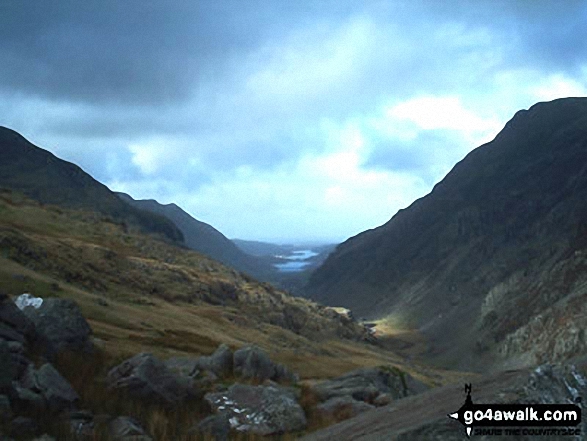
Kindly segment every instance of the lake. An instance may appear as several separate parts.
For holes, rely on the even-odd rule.
[[[289,260],[289,262],[277,264],[273,265],[281,272],[299,272],[303,270],[309,264],[308,259],[318,255],[318,253],[308,249],[304,250],[294,250],[291,254],[283,256],[275,256],[285,259]]]

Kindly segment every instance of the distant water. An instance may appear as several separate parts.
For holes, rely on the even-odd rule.
[[[319,254],[311,250],[307,249],[308,250],[298,250],[294,251],[290,254],[285,256],[277,256],[289,260],[289,262],[274,265],[280,272],[299,272],[303,270],[309,263],[307,260]]]

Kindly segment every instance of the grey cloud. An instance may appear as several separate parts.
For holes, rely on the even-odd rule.
[[[435,183],[459,160],[463,157],[465,152],[474,146],[469,146],[454,132],[447,130],[428,130],[420,132],[413,140],[403,142],[398,140],[384,142],[378,141],[363,166],[368,169],[386,170],[396,172],[404,172],[420,176],[428,186]]]

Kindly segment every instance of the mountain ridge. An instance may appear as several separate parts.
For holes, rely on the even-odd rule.
[[[451,366],[482,364],[483,355],[504,343],[510,335],[550,307],[553,299],[562,300],[572,292],[571,288],[548,295],[532,284],[533,277],[544,282],[558,264],[586,246],[587,188],[587,98],[569,98],[538,104],[516,113],[494,140],[475,149],[459,162],[431,192],[394,216],[384,225],[362,233],[341,244],[311,277],[306,290],[314,300],[349,307],[359,315],[375,319],[385,317],[398,326],[417,327],[434,341],[435,353]],[[549,350],[543,342],[535,356],[546,356]],[[536,297],[515,291],[521,289],[543,293]],[[501,294],[500,301],[490,300],[501,290],[512,295]],[[571,277],[560,271],[556,277]]]
[[[78,166],[70,162],[62,160],[55,155],[29,142],[25,137],[13,130],[0,126],[0,186],[19,191],[42,203],[80,209],[88,209],[140,227],[143,231],[162,235],[174,242],[183,243],[183,236],[177,227],[164,218],[137,209],[123,202],[106,186],[95,179]]]
[[[183,234],[185,246],[241,271],[248,273],[255,277],[262,278],[268,274],[275,271],[267,260],[247,254],[237,247],[233,242],[212,226],[195,218],[174,203],[162,204],[153,199],[141,200],[136,200],[127,194],[118,192],[116,194],[124,201],[142,210],[163,216],[175,224]]]

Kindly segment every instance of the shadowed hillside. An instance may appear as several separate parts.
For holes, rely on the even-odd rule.
[[[587,98],[569,98],[539,104],[517,113],[494,140],[472,151],[429,194],[398,213],[385,225],[352,238],[341,244],[312,276],[307,289],[313,298],[326,303],[350,307],[360,316],[383,319],[396,327],[417,328],[431,339],[434,350],[426,355],[451,366],[487,367],[497,356],[524,364],[550,360],[561,360],[583,352],[587,346],[584,333],[587,290]]]
[[[49,152],[33,145],[17,132],[0,126],[0,186],[19,191],[44,204],[53,204],[71,208],[78,208],[95,211],[120,221],[137,226],[146,232],[161,234],[173,241],[182,242],[184,237],[175,225],[163,217],[139,210],[122,201],[104,185],[94,179],[78,166],[58,158]]]

